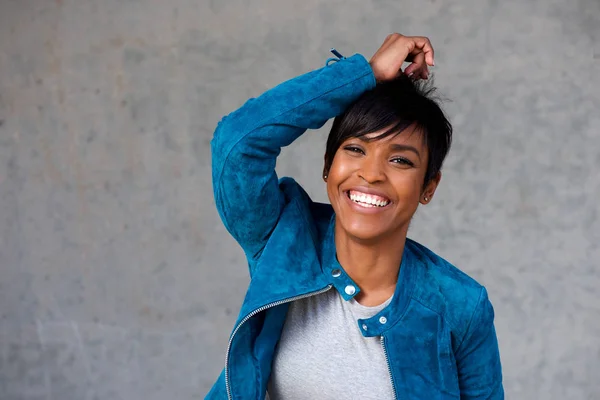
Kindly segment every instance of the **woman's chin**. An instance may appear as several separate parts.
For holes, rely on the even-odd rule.
[[[379,226],[362,221],[363,222],[357,221],[348,222],[351,222],[348,224],[341,223],[347,236],[363,241],[368,241],[375,240],[379,238],[386,233]]]

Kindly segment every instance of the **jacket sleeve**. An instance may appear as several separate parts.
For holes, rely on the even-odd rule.
[[[282,147],[289,145],[307,129],[318,129],[328,120],[340,114],[363,93],[375,86],[375,79],[370,65],[362,55],[357,54],[283,83],[256,98],[248,100],[241,108],[226,116],[219,122],[211,142],[213,190],[217,209],[224,225],[241,246],[250,260],[258,258],[277,222],[284,205],[284,197],[280,189],[275,171],[276,159]]]
[[[486,289],[482,287],[480,297],[465,337],[455,353],[458,369],[461,399],[465,400],[480,399],[499,400],[504,399],[504,393],[502,381],[501,363],[497,338],[494,326],[494,311],[491,303],[488,298]]]

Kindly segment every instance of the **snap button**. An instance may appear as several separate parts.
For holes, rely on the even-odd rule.
[[[333,269],[331,273],[334,278],[336,278],[340,276],[341,276],[341,270],[339,269]]]
[[[345,293],[350,296],[354,295],[356,291],[356,289],[353,285],[349,285],[345,287]]]
[[[383,324],[387,323],[387,318],[383,316],[382,315],[379,319],[379,321],[382,325]]]
[[[362,329],[366,331],[368,328],[366,324],[363,324],[362,327]]]

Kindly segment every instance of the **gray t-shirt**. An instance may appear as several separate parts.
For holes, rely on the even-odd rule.
[[[363,337],[356,320],[371,318],[390,303],[391,298],[381,305],[373,307],[366,307],[353,300],[345,301],[336,290],[332,289],[324,293],[293,302],[290,307],[279,343],[274,355],[271,378],[269,382],[267,399],[273,400],[318,399],[393,399],[394,395],[385,354],[379,337]]]

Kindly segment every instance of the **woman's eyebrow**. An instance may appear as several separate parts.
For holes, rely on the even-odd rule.
[[[414,147],[412,146],[400,144],[391,144],[390,147],[393,151],[410,151],[415,153],[419,159],[420,160],[421,159],[419,151]]]

